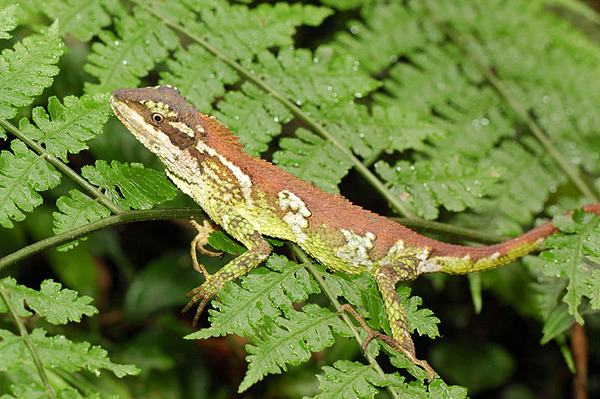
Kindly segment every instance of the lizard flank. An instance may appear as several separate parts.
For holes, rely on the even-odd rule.
[[[246,154],[236,136],[213,117],[202,114],[170,85],[136,89],[121,89],[112,93],[110,103],[116,115],[140,142],[159,157],[166,169],[166,173],[181,190],[195,200],[211,218],[249,249],[213,275],[207,275],[200,264],[195,266],[205,273],[206,281],[191,292],[192,299],[186,308],[199,301],[198,315],[206,304],[227,282],[245,274],[268,257],[272,249],[263,237],[270,236],[295,242],[314,258],[332,270],[353,274],[368,272],[375,279],[382,295],[393,338],[385,337],[384,341],[406,355],[411,361],[427,370],[431,379],[436,375],[427,362],[417,359],[414,346],[396,288],[397,282],[411,280],[424,273],[465,274],[499,267],[540,247],[546,237],[557,231],[551,223],[544,224],[518,237],[496,245],[473,247],[448,244],[420,235],[402,225],[357,206],[338,195],[329,194],[261,159]],[[600,203],[585,206],[584,211],[600,213]]]

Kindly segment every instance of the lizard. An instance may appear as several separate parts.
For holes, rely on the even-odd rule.
[[[196,260],[195,247],[192,254],[195,268],[204,274],[206,281],[187,295],[192,297],[184,311],[199,302],[195,320],[207,303],[226,283],[246,274],[270,255],[272,249],[264,237],[269,236],[296,243],[311,256],[331,270],[352,274],[367,272],[374,278],[382,297],[392,337],[371,330],[364,344],[373,337],[378,337],[426,371],[431,381],[436,373],[426,361],[418,359],[396,287],[399,282],[412,280],[425,273],[466,274],[495,268],[508,263],[542,246],[545,238],[557,232],[551,221],[543,224],[517,237],[498,244],[483,246],[464,246],[447,243],[424,236],[396,222],[355,205],[340,195],[329,193],[286,172],[270,162],[247,154],[237,136],[212,116],[203,114],[183,97],[176,88],[168,85],[116,90],[110,96],[110,104],[115,114],[130,132],[163,163],[166,173],[178,188],[197,202],[210,218],[248,249],[210,276]],[[600,203],[583,206],[584,211],[600,214]],[[353,312],[363,327],[368,326]],[[204,254],[215,255],[209,251],[200,249]]]

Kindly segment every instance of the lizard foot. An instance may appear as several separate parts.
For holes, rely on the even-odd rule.
[[[185,312],[198,303],[198,307],[195,313],[193,321],[193,325],[196,325],[200,315],[208,302],[216,294],[223,284],[215,284],[215,278],[209,278],[208,280],[188,293],[187,296],[191,298],[187,305],[183,308],[182,312]]]
[[[197,252],[206,255],[214,257],[222,256],[222,253],[210,251],[204,248],[208,243],[208,237],[211,232],[216,231],[215,227],[206,219],[203,222],[203,226],[191,218],[190,223],[197,229],[198,233],[192,241],[190,249],[190,254],[193,262],[193,266],[195,270],[203,274],[207,280],[210,276],[203,265],[197,261]]]
[[[435,370],[429,365],[427,361],[417,359],[413,348],[408,348],[399,341],[389,336],[378,331],[373,330],[366,322],[362,316],[349,304],[344,304],[338,309],[338,313],[344,311],[352,315],[361,326],[364,329],[369,333],[362,343],[362,350],[365,354],[368,345],[372,339],[377,338],[389,346],[395,351],[403,354],[414,364],[424,369],[428,374],[429,383],[435,378]]]

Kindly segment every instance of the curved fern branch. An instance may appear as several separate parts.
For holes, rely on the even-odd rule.
[[[199,208],[173,208],[171,209],[157,209],[137,211],[124,211],[112,216],[97,221],[36,242],[0,259],[0,270],[8,266],[55,246],[62,245],[100,230],[127,223],[155,220],[202,218],[206,217],[205,213]]]

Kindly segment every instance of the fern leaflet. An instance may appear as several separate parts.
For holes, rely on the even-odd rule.
[[[598,230],[599,219],[581,212],[575,212],[572,218],[561,216],[554,219],[555,226],[564,232],[577,233],[573,235],[560,234],[547,238],[546,243],[550,249],[539,256],[546,261],[543,273],[549,276],[567,278],[568,282],[566,293],[562,299],[568,306],[569,312],[582,325],[584,321],[578,309],[583,296],[592,299],[598,304],[598,299],[593,295],[599,291],[599,286],[592,284],[599,282],[591,276],[597,277],[600,266],[598,262],[600,251],[600,234]]]
[[[90,74],[98,78],[99,83],[86,83],[85,87],[86,93],[106,93],[118,88],[137,86],[141,77],[145,76],[154,65],[167,57],[168,51],[174,48],[178,42],[176,34],[145,11],[135,8],[133,16],[123,15],[117,25],[117,35],[105,30],[98,35],[102,43],[97,42],[92,45],[93,52],[89,55],[88,60],[84,68]]]
[[[68,153],[74,154],[88,148],[84,142],[94,137],[101,131],[103,125],[108,118],[107,96],[97,94],[93,96],[86,95],[80,98],[69,96],[64,99],[64,105],[55,97],[50,97],[48,104],[48,115],[42,107],[35,107],[32,112],[32,118],[37,127],[33,126],[26,117],[20,120],[19,127],[26,136],[39,142],[52,154],[66,162]]]
[[[46,4],[40,10],[53,19],[59,19],[61,31],[71,33],[80,40],[87,41],[98,34],[103,28],[111,24],[111,15],[117,14],[123,15],[125,8],[121,2],[117,0],[51,0],[42,2]]]
[[[44,201],[38,192],[47,190],[56,187],[60,181],[60,174],[42,157],[29,150],[22,141],[16,139],[11,142],[11,151],[6,150],[0,153],[0,225],[9,228],[13,227],[12,220],[19,221],[26,219],[24,212],[30,212]]]
[[[18,5],[15,4],[4,8],[0,11],[0,39],[9,39],[12,37],[8,32],[12,31],[17,25],[17,9]]]
[[[495,171],[489,167],[475,167],[456,156],[448,159],[440,160],[434,159],[412,163],[405,161],[399,161],[393,168],[382,160],[376,164],[376,170],[385,180],[392,183],[391,191],[400,197],[404,198],[418,215],[428,219],[432,219],[438,216],[438,205],[442,205],[451,211],[461,211],[468,207],[474,207],[477,199],[485,194],[488,186],[495,180]]]
[[[334,341],[333,332],[346,337],[353,336],[347,325],[340,319],[338,314],[313,304],[303,306],[302,312],[291,310],[286,314],[286,318],[276,317],[270,330],[259,339],[255,339],[253,344],[246,347],[249,354],[246,359],[249,364],[247,373],[239,388],[239,392],[243,392],[266,375],[272,373],[280,373],[287,370],[287,364],[297,365],[308,360],[312,352],[317,352],[332,345]]]
[[[54,75],[58,74],[58,69],[55,65],[62,54],[62,42],[58,34],[58,25],[54,22],[44,33],[32,35],[15,44],[14,49],[7,49],[3,51],[0,60],[0,118],[10,119],[16,115],[16,107],[21,107],[30,104],[35,96],[40,95],[44,88],[51,85]],[[1,130],[0,137],[5,137]]]
[[[257,330],[264,321],[281,315],[281,311],[287,312],[292,310],[292,302],[300,302],[306,300],[309,294],[319,292],[315,282],[302,265],[289,261],[284,257],[273,255],[267,261],[268,267],[275,272],[270,272],[263,268],[256,269],[241,279],[241,286],[236,284],[227,284],[226,289],[219,293],[220,302],[212,301],[217,310],[210,310],[211,327],[188,335],[185,339],[202,339],[229,334],[236,334],[242,336],[252,336],[258,334]]]
[[[98,346],[92,346],[87,342],[75,343],[62,336],[48,337],[43,329],[36,329],[31,332],[30,337],[39,352],[42,362],[48,369],[59,368],[70,372],[74,372],[86,369],[97,374],[103,369],[113,372],[117,377],[138,374],[140,370],[133,366],[116,364],[110,361],[105,350]],[[0,371],[21,369],[25,364],[31,364],[31,357],[22,338],[13,334],[9,331],[0,329]]]
[[[48,280],[42,282],[39,291],[17,284],[16,280],[9,278],[4,278],[1,283],[4,288],[10,292],[10,299],[19,316],[24,317],[33,315],[29,310],[25,309],[25,305],[47,319],[51,324],[65,324],[70,321],[80,321],[83,315],[92,316],[98,312],[96,308],[90,305],[92,298],[84,296],[79,298],[76,291],[65,289],[61,289],[61,284]],[[4,313],[8,311],[4,302],[0,302],[0,312]]]
[[[327,366],[323,366],[324,376],[318,375],[317,377],[320,383],[320,387],[324,392],[314,397],[314,399],[332,399],[339,398],[343,399],[366,398],[373,398],[379,392],[374,386],[387,386],[389,382],[386,377],[379,374],[371,367],[360,363],[343,360],[339,360],[334,363],[333,367]]]
[[[94,166],[83,166],[81,175],[98,187],[113,201],[123,208],[130,209],[148,209],[157,204],[174,198],[177,192],[174,186],[169,182],[164,174],[153,170],[144,168],[142,164],[135,163],[129,164],[123,164],[116,161],[111,162],[110,166],[104,161],[97,161]]]

